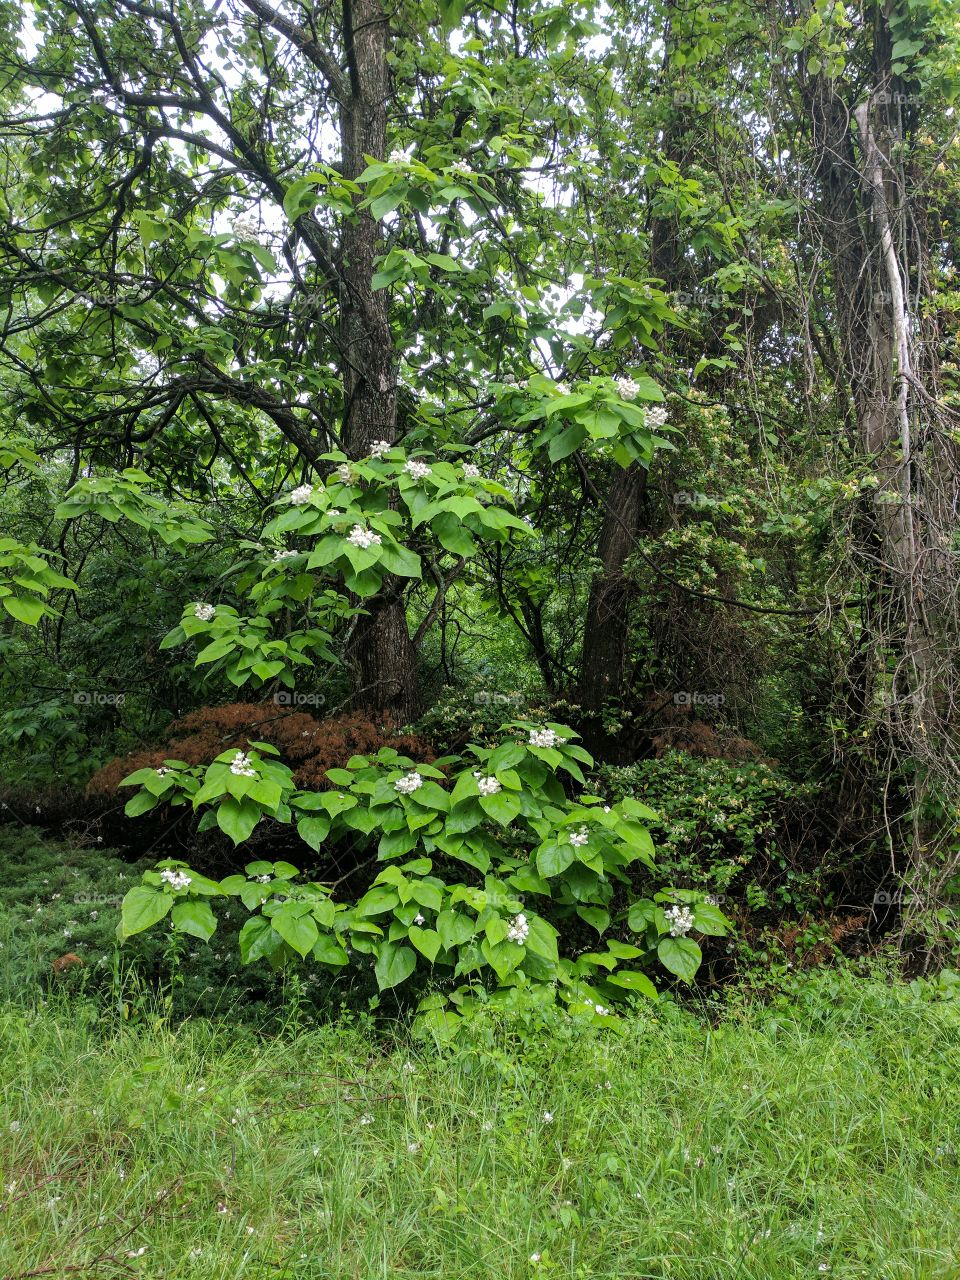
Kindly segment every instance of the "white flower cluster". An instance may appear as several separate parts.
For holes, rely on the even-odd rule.
[[[353,528],[348,536],[347,541],[354,545],[363,549],[381,545],[382,539],[380,535],[358,524],[353,527]]]
[[[166,776],[170,771],[169,767],[163,766],[158,766],[155,771],[158,777],[162,777]]]
[[[502,788],[501,783],[494,777],[489,777],[479,776],[477,779],[478,790],[482,796],[489,796],[494,795],[500,792]]]
[[[547,748],[553,747],[564,740],[553,730],[548,729],[534,729],[530,730],[529,739],[529,745]]]
[[[589,839],[589,833],[586,826],[581,826],[578,830],[571,833],[569,838],[572,845],[579,847],[586,845]]]
[[[616,386],[619,397],[624,400],[631,401],[635,399],[639,391],[639,386],[633,379],[628,376],[624,376],[616,378]]]
[[[257,777],[256,770],[253,768],[247,755],[241,751],[238,751],[230,765],[230,770],[232,774],[238,776]]]
[[[292,491],[290,495],[290,500],[293,505],[303,505],[308,501],[313,492],[313,486],[305,484],[299,486]]]
[[[346,485],[352,483],[353,477],[351,467],[347,462],[337,467],[336,474],[341,483]]]
[[[381,439],[373,442],[370,448],[370,456],[377,458],[381,458],[392,446],[389,441]]]
[[[394,784],[395,789],[400,793],[405,795],[409,795],[419,789],[423,784],[423,779],[417,770],[415,770],[396,780]]]
[[[206,622],[211,620],[215,617],[216,610],[214,606],[204,603],[199,603],[195,605],[194,613],[197,619]]]
[[[519,913],[513,920],[506,936],[508,941],[521,945],[525,944],[529,931],[529,926],[526,917],[523,913]]]
[[[281,549],[273,551],[273,561],[281,561],[295,556],[299,554],[295,549]]]
[[[607,1016],[610,1012],[609,1008],[593,1001],[587,997],[584,1002],[584,1003],[592,1008],[597,1016]]]
[[[191,882],[191,877],[179,870],[166,868],[160,872],[160,879],[169,885],[176,890],[186,889]]]
[[[665,910],[664,914],[670,923],[670,934],[674,937],[681,937],[686,935],[694,925],[694,913],[689,907],[673,906]]]
[[[474,479],[479,478],[480,474],[480,468],[474,464],[466,463],[463,467],[464,477]]]
[[[430,475],[431,469],[429,465],[413,458],[406,462],[404,469],[408,474],[416,480],[421,480]]]
[[[256,240],[259,236],[259,225],[255,219],[248,215],[241,215],[234,220],[232,224],[232,230],[236,238],[240,240]]]
[[[667,409],[663,406],[658,405],[645,410],[645,425],[652,429],[657,430],[663,427],[666,423],[668,414]]]

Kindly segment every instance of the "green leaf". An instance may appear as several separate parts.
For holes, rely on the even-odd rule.
[[[410,925],[408,932],[409,941],[433,964],[441,948],[441,939],[439,933],[432,929],[425,929],[415,925]]]
[[[416,968],[416,954],[410,947],[388,942],[381,946],[375,969],[375,973],[380,990],[392,988],[406,980]]]
[[[123,900],[121,908],[121,936],[128,937],[149,928],[167,915],[174,903],[174,896],[149,886],[137,886],[128,891]]]
[[[258,805],[247,797],[239,801],[232,797],[227,797],[220,805],[217,811],[217,824],[231,839],[236,846],[249,838],[261,816],[261,811]]]
[[[311,915],[302,913],[303,903],[291,902],[282,905],[270,918],[271,927],[299,954],[305,958],[313,949],[319,938],[319,930],[315,921]]]
[[[207,942],[216,930],[217,922],[209,903],[205,901],[188,900],[176,903],[172,911],[173,925],[179,930],[190,934]]]
[[[655,986],[647,975],[636,971],[624,970],[609,976],[607,980],[612,984],[625,989],[639,992],[651,999],[658,1000],[659,996]]]
[[[575,857],[575,850],[571,844],[552,842],[541,848],[537,855],[537,868],[541,875],[548,878],[558,875],[568,868],[573,862]]]
[[[17,620],[31,626],[36,625],[42,616],[50,611],[42,602],[31,597],[19,596],[9,596],[3,598],[2,602],[7,612]]]
[[[730,923],[726,917],[716,906],[706,903],[700,903],[694,907],[694,927],[698,932],[710,936],[725,936],[729,931]]]
[[[697,943],[686,937],[665,936],[659,940],[657,951],[658,957],[665,968],[687,982],[691,982],[700,965],[702,958],[701,950]]]

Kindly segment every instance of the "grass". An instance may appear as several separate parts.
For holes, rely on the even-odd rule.
[[[0,1274],[221,1279],[340,1280],[554,1277],[777,1280],[824,1275],[889,1280],[960,1276],[960,1108],[960,1007],[875,978],[824,972],[772,1006],[734,1005],[716,1022],[672,1006],[638,1012],[619,1036],[579,1029],[570,1019],[541,1026],[483,1021],[456,1050],[378,1039],[362,1019],[265,1037],[207,1022],[122,1024],[76,998],[0,1009]]]

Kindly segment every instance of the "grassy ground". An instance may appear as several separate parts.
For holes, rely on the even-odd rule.
[[[379,1042],[364,1024],[345,1024],[267,1037],[206,1024],[122,1026],[76,1000],[0,1010],[0,1276],[29,1275],[282,1280],[372,1280],[379,1277],[570,1277],[774,1280],[824,1275],[891,1280],[960,1276],[960,1008],[877,980],[826,973],[775,1006],[733,1008],[717,1025],[674,1007],[639,1014],[618,1037],[561,1024],[551,1030],[488,1025],[455,1051]]]

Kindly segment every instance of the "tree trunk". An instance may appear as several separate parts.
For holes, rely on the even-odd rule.
[[[341,244],[340,346],[344,389],[343,442],[349,457],[366,457],[374,440],[395,440],[397,427],[396,359],[388,314],[388,290],[372,291],[375,261],[382,251],[380,225],[367,209],[345,221]],[[341,113],[343,177],[354,180],[367,166],[367,157],[382,160],[386,155],[387,104],[390,96],[390,76],[387,58],[390,38],[389,20],[378,0],[343,0],[343,21],[351,94]],[[407,721],[418,711],[416,654],[408,629],[401,582],[387,578],[380,594],[364,603],[367,613],[359,617],[351,649],[355,673],[356,704]]]

